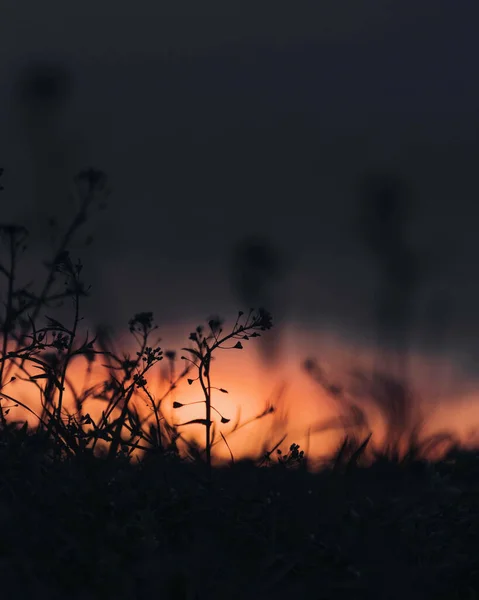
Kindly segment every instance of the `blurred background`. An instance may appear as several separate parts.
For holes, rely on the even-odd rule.
[[[106,211],[96,211],[76,249],[85,264],[85,279],[92,283],[92,295],[85,310],[89,322],[122,329],[135,311],[152,310],[164,331],[187,327],[215,313],[233,318],[237,310],[264,304],[279,323],[261,352],[270,363],[282,354],[288,336],[312,351],[322,340],[336,338],[358,347],[377,344],[452,357],[474,377],[479,347],[478,221],[479,95],[477,22],[479,7],[467,1],[391,0],[300,2],[201,2],[90,0],[74,3],[3,0],[0,24],[0,165],[4,167],[1,221],[26,223],[32,230],[32,261],[49,248],[48,217],[67,223],[76,210],[70,184],[77,171],[91,165],[107,172],[111,193]]]

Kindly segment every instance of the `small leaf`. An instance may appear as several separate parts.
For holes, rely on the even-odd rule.
[[[188,384],[191,385],[193,384],[194,380],[192,379],[187,379]]]
[[[221,418],[221,423],[225,424],[231,421],[229,420],[231,419],[228,419],[224,417]]]
[[[223,388],[219,388],[219,390],[220,392],[225,393],[227,394],[228,392],[229,391]]]
[[[65,327],[58,321],[57,320],[46,315],[46,319],[49,321],[51,326],[57,327],[65,331],[67,331]]]
[[[179,408],[185,406],[182,403],[174,401],[172,406],[174,407],[172,408]]]
[[[243,349],[243,347],[241,343],[241,342],[238,341],[234,347],[234,349]]]

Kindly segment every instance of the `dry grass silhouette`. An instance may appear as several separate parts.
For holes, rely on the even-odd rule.
[[[422,416],[414,412],[414,404],[406,384],[380,374],[353,373],[354,391],[327,379],[321,367],[312,360],[305,365],[312,378],[338,402],[338,416],[330,421],[311,424],[311,431],[344,430],[344,441],[318,474],[307,469],[307,454],[294,443],[285,454],[280,448],[281,439],[265,450],[260,462],[236,460],[232,452],[229,466],[212,468],[212,452],[217,444],[229,444],[219,425],[228,421],[211,402],[215,385],[214,354],[221,351],[239,352],[245,343],[272,328],[271,315],[264,309],[240,315],[231,329],[223,331],[223,322],[216,316],[190,334],[190,346],[183,348],[183,368],[176,372],[177,353],[163,350],[156,339],[152,312],[139,312],[128,322],[139,349],[133,356],[116,352],[100,330],[96,336],[81,336],[81,306],[89,290],[82,280],[82,264],[71,259],[68,243],[85,221],[94,198],[105,186],[105,175],[93,169],[80,173],[78,180],[85,190],[80,211],[59,241],[42,286],[17,285],[16,268],[27,240],[25,229],[5,224],[0,231],[4,244],[0,268],[4,282],[0,374],[0,499],[2,592],[5,598],[144,598],[152,596],[178,600],[308,597],[325,598],[475,598],[479,589],[479,574],[475,551],[479,540],[477,496],[478,455],[463,451],[447,432],[434,438],[420,438]],[[161,404],[184,379],[202,391],[205,416],[193,422],[205,427],[204,445],[190,445],[185,457],[179,454],[182,402],[175,402],[176,425],[167,423]],[[70,385],[69,371],[80,358],[89,366],[100,360],[111,376],[99,386],[78,391]],[[387,427],[388,446],[376,446],[362,398],[380,408]],[[171,374],[161,398],[149,392],[148,378],[155,367],[166,359]],[[13,392],[16,378],[20,378],[37,391],[41,410],[37,412]],[[69,301],[73,309],[70,325],[51,316],[57,303]],[[36,429],[11,418],[18,406],[35,415]],[[91,396],[104,403],[98,420],[84,410]],[[138,409],[138,397],[148,406],[152,418],[145,420]],[[260,420],[275,410],[274,402],[255,418]],[[434,460],[434,450],[443,443],[441,460]],[[231,433],[249,424],[237,421]],[[140,461],[132,460],[137,451],[142,453]]]

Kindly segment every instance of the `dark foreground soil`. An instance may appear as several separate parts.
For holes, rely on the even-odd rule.
[[[253,599],[410,599],[467,600],[479,598],[479,455],[463,453],[433,466],[417,462],[405,468],[382,460],[371,467],[344,472],[328,470],[316,476],[280,466],[259,469],[248,463],[214,473],[213,485],[197,467],[162,457],[148,459],[139,468],[117,460],[111,464],[95,458],[50,462],[32,440],[13,446],[4,442],[0,449],[0,570],[3,599],[44,598],[101,599],[228,600]]]

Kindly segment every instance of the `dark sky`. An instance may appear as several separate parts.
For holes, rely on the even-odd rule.
[[[91,308],[97,318],[116,324],[125,322],[134,311],[153,309],[160,323],[200,319],[214,312],[229,314],[241,307],[231,282],[232,247],[247,234],[262,234],[278,246],[287,268],[274,293],[276,314],[312,330],[326,328],[369,337],[374,320],[377,268],[365,248],[357,225],[358,183],[366,172],[388,170],[409,184],[413,209],[410,242],[427,267],[418,291],[416,320],[421,341],[435,345],[433,301],[447,296],[450,317],[438,313],[436,320],[446,326],[443,343],[473,357],[479,347],[478,235],[479,83],[477,70],[479,9],[474,2],[412,1],[231,2],[82,2],[74,12],[70,3],[6,0],[2,6],[0,72],[0,162],[5,168],[4,218],[30,218],[36,198],[42,198],[44,212],[70,209],[59,180],[92,163],[108,172],[113,190],[108,211],[97,224],[96,250],[83,253],[97,295]],[[32,105],[20,106],[15,85],[26,66],[41,62],[59,64],[71,78],[71,91],[50,118],[40,117],[27,136],[25,116]],[[32,185],[31,143],[46,144],[46,151],[34,155],[45,163],[40,190]]]

